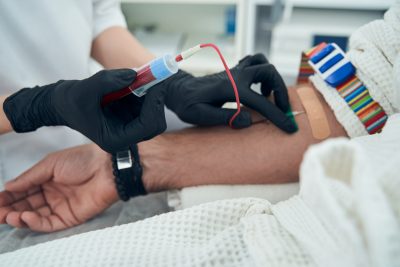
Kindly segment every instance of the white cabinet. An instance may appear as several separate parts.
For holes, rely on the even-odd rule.
[[[381,18],[384,12],[395,0],[226,0],[122,0],[122,8],[128,22],[130,29],[154,29],[156,36],[148,36],[142,32],[137,33],[138,37],[144,38],[144,44],[156,53],[176,53],[199,43],[212,42],[219,45],[230,66],[235,65],[240,58],[247,54],[252,54],[259,52],[266,54],[272,63],[274,63],[289,85],[293,82],[297,75],[301,51],[312,46],[317,37],[347,37],[360,26],[372,20]],[[220,61],[214,51],[207,49],[182,63],[182,68],[198,75],[213,73],[223,69]],[[236,32],[231,36],[225,35],[226,11],[234,7],[236,11]]]
[[[138,38],[153,52],[159,55],[167,52],[173,54],[198,44],[211,42],[217,44],[220,48],[230,66],[233,66],[243,55],[244,37],[243,39],[245,4],[245,0],[122,0],[122,9],[127,21],[129,28],[134,31]],[[188,71],[199,75],[217,72],[224,69],[215,51],[209,49],[205,49],[186,61],[181,63],[181,67]],[[236,31],[232,34],[226,34],[227,12],[236,12]]]
[[[247,15],[249,19],[245,48],[246,53],[262,52],[267,55],[269,59],[277,68],[284,78],[287,84],[293,84],[297,76],[302,51],[311,47],[317,42],[324,41],[329,41],[342,42],[346,46],[347,38],[359,27],[373,20],[382,18],[384,13],[395,0],[288,0],[284,1],[266,0],[248,0]]]

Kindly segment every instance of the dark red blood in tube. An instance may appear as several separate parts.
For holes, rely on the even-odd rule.
[[[102,106],[104,106],[110,103],[126,96],[133,92],[135,90],[157,79],[153,76],[153,75],[150,68],[150,64],[137,71],[137,74],[136,78],[133,83],[129,86],[120,90],[110,93],[104,96],[102,100]]]
[[[156,80],[151,71],[150,66],[147,66],[142,69],[138,71],[137,76],[134,82],[129,86],[132,90],[132,91],[137,89],[155,80]]]

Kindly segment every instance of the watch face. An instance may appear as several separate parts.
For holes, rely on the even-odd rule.
[[[118,170],[127,169],[127,168],[131,168],[133,164],[132,163],[132,159],[130,150],[126,150],[126,151],[117,152],[116,158],[117,160],[117,164]]]

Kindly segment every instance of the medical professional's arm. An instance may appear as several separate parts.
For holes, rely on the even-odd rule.
[[[116,107],[109,105],[105,108],[101,105],[104,95],[125,88],[131,84],[136,77],[136,72],[130,69],[115,69],[113,70],[103,70],[84,80],[61,80],[55,83],[42,86],[37,86],[30,88],[23,88],[5,99],[2,105],[3,110],[14,131],[18,133],[32,132],[43,126],[66,126],[81,133],[90,139],[106,151],[111,152],[121,151],[131,144],[149,139],[163,132],[166,128],[164,112],[164,101],[166,90],[161,87],[151,90],[144,99],[138,99],[133,96],[127,97]],[[120,107],[124,107],[125,100],[129,100],[130,118],[124,119],[118,115]]]
[[[3,104],[5,100],[8,96],[0,96],[0,135],[8,132],[12,131],[12,128],[10,123],[4,112],[3,108]]]
[[[92,43],[91,55],[95,59],[107,69],[122,68],[132,68],[141,66],[153,59],[154,55],[141,45],[135,37],[125,28],[119,26],[115,26],[107,29],[97,36]]]

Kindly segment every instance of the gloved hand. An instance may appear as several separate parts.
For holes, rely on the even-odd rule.
[[[161,87],[153,87],[145,97],[144,102],[137,101],[138,106],[131,109],[127,108],[121,109],[119,113],[137,113],[128,120],[116,114],[116,108],[101,108],[101,99],[105,94],[122,89],[131,84],[136,77],[136,72],[129,69],[121,69],[117,70],[107,70],[101,71],[91,77],[84,80],[72,80],[66,81],[62,80],[56,83],[40,87],[26,88],[21,90],[7,98],[3,105],[4,110],[15,132],[24,132],[33,131],[42,126],[67,126],[80,132],[90,139],[107,152],[114,152],[125,149],[131,144],[149,139],[163,132],[166,128],[164,109],[164,101],[165,89]],[[132,101],[128,97],[125,101]]]
[[[225,71],[217,74],[196,78],[182,71],[181,71],[164,82],[168,89],[166,97],[166,106],[177,114],[180,119],[188,123],[207,126],[215,125],[228,124],[230,119],[237,110],[220,108],[224,103],[235,101],[234,92],[231,84]],[[253,56],[248,56],[241,60],[238,65],[231,69],[232,75],[237,85],[242,104],[257,111],[281,129],[290,133],[295,132],[297,129],[291,120],[284,113],[288,111],[289,103],[287,89],[281,77],[273,65],[268,63],[267,59],[261,53]],[[233,126],[237,128],[243,128],[251,125],[251,117],[249,112],[242,111],[234,121]],[[249,88],[254,83],[261,83],[261,90],[263,95],[260,95]],[[275,105],[265,98],[270,95],[273,90],[274,93]]]

